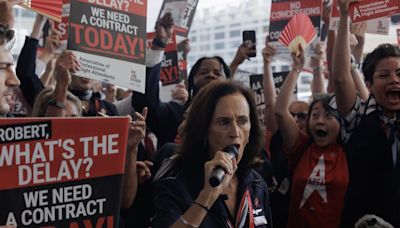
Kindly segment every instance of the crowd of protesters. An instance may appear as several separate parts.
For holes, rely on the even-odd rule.
[[[160,74],[165,45],[172,37],[174,24],[171,14],[166,14],[156,23],[154,40],[146,55],[146,85],[144,94],[124,90],[75,75],[80,69],[80,64],[73,52],[66,50],[61,53],[57,51],[60,41],[59,32],[53,29],[47,37],[43,52],[37,56],[41,32],[46,20],[43,16],[37,15],[31,34],[27,36],[15,67],[11,51],[15,39],[12,9],[17,0],[0,0],[0,118],[11,118],[9,98],[14,90],[19,89],[33,117],[103,117],[125,115],[130,117],[127,151],[122,193],[119,227],[400,227],[400,130],[398,116],[400,112],[400,46],[384,42],[363,58],[366,23],[352,24],[348,17],[349,4],[358,0],[339,0],[340,18],[337,31],[324,31],[328,40],[315,46],[315,54],[308,62],[303,48],[300,44],[298,53],[292,53],[292,67],[278,94],[275,89],[271,65],[277,50],[267,39],[262,54],[264,62],[263,86],[265,109],[265,126],[260,126],[253,94],[248,88],[235,81],[235,74],[240,65],[255,51],[244,44],[239,46],[236,54],[229,65],[219,56],[204,57],[193,63],[186,83],[177,84],[171,95],[173,99],[167,103],[160,100]],[[293,96],[297,80],[307,61],[313,72],[310,102],[297,101]],[[219,185],[214,186],[209,181],[216,169],[225,175]],[[184,40],[186,51],[190,50],[188,40]],[[328,78],[328,86],[324,85],[324,77]],[[323,21],[329,24],[329,17]]]

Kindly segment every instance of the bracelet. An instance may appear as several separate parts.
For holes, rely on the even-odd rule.
[[[194,201],[192,204],[196,205],[207,211],[207,213],[210,212],[209,208],[208,208],[205,206],[199,203]]]
[[[187,225],[194,228],[198,228],[199,226],[194,225],[190,223],[181,216],[179,217],[181,218],[179,218],[181,222],[185,225]]]
[[[51,99],[48,101],[48,105],[49,105],[62,109],[66,109],[65,106],[65,104],[61,102],[57,101],[53,99]]]
[[[166,43],[161,40],[157,38],[154,38],[152,42],[152,44],[156,46],[161,48],[165,48],[167,45],[167,43]]]

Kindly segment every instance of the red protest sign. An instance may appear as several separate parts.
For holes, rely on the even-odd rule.
[[[276,58],[283,61],[288,62],[292,62],[291,54],[288,48],[282,44],[278,42],[282,32],[285,27],[294,16],[298,14],[304,14],[310,17],[312,23],[316,32],[319,34],[321,23],[322,4],[322,0],[292,1],[294,0],[281,0],[279,1],[273,1],[271,5],[271,11],[269,31],[269,37],[271,42],[277,49],[277,53]],[[318,36],[305,50],[306,56],[312,56],[314,53],[314,49],[315,45],[320,41]],[[307,62],[305,66],[309,66]]]
[[[56,21],[50,21],[52,29],[58,31],[61,37],[60,40],[60,44],[57,50],[60,53],[67,48],[68,34],[69,19],[70,9],[70,0],[63,0],[62,13],[62,17],[60,22]]]
[[[147,0],[129,1],[125,0],[121,1],[105,0],[98,1],[88,0],[71,0],[68,36],[68,49],[73,50],[80,62],[81,66],[81,70],[76,73],[79,76],[93,79],[108,83],[117,85],[144,93],[145,83],[145,74],[146,68],[145,64],[146,24]]]
[[[0,180],[0,201],[3,205],[0,209],[0,224],[15,224],[19,227],[79,227],[93,223],[93,227],[104,227],[100,224],[108,224],[108,227],[117,227],[119,211],[126,150],[128,125],[128,118],[124,117],[107,118],[56,118],[52,119],[38,118],[0,119]]]
[[[350,4],[349,9],[349,14],[351,19],[353,23],[370,20],[376,18],[388,16],[400,13],[400,0],[365,0]]]
[[[176,84],[180,82],[179,72],[178,53],[176,39],[176,34],[174,31],[171,41],[166,45],[165,50],[162,62],[162,68],[160,74],[160,81],[161,79],[163,85]],[[155,36],[155,32],[151,32],[153,33],[147,33],[147,40],[148,46],[152,41]]]

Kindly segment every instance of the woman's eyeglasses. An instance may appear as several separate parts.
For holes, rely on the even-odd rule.
[[[293,112],[290,112],[290,113],[293,117],[299,119],[297,120],[303,121],[307,119],[308,114],[304,112],[295,112],[297,113]]]

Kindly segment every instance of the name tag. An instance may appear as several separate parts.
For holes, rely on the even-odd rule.
[[[268,223],[265,216],[264,215],[260,216],[254,217],[254,222],[255,226],[265,225],[268,224]]]

